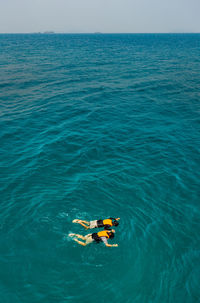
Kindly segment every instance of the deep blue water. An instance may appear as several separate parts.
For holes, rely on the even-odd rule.
[[[0,192],[0,298],[2,303],[91,303],[95,302],[142,303],[181,303],[200,302],[200,106],[200,35],[161,35],[157,34],[147,35],[0,35],[0,171],[1,175]],[[74,218],[90,220],[111,217],[121,217],[113,243],[119,243],[119,248],[107,248],[102,244],[92,244],[83,248],[68,237],[69,232],[88,234],[80,225],[71,223]]]

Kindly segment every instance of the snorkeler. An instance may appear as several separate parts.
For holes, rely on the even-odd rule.
[[[76,223],[78,223],[82,225],[85,229],[89,229],[98,228],[104,227],[104,229],[108,229],[113,226],[118,226],[119,224],[118,220],[120,220],[120,218],[108,218],[110,219],[99,220],[87,221],[76,219],[75,219],[71,222]]]
[[[100,242],[104,242],[105,246],[108,247],[118,247],[118,244],[108,244],[107,238],[108,239],[113,239],[114,237],[115,230],[104,230],[97,233],[87,234],[89,235],[83,236],[78,234],[74,234],[74,233],[69,234],[70,237],[73,237],[73,240],[80,244],[80,245],[85,246],[93,242],[99,243]],[[83,242],[77,239],[78,238],[79,238],[85,241],[86,242]]]

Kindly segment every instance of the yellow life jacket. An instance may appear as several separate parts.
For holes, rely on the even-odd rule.
[[[104,230],[105,231],[101,231],[97,233],[97,236],[100,237],[104,237],[109,238],[110,237],[108,233],[108,231]],[[109,230],[109,232],[110,232],[110,231]]]
[[[104,221],[103,219],[103,224],[106,225],[113,226],[112,220],[110,219],[105,219]]]

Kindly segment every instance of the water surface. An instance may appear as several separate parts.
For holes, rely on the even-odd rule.
[[[2,303],[73,303],[108,302],[129,303],[183,303],[200,302],[200,266],[200,207],[199,203],[200,185],[200,89],[200,35],[36,35],[0,35],[0,170],[1,174],[0,193],[0,294]],[[106,248],[101,244],[82,247],[68,238],[68,232],[87,233],[81,226],[71,223],[74,218],[93,220],[112,216],[121,218],[113,244],[118,242],[119,248]]]

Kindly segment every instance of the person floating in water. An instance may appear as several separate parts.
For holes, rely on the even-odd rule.
[[[114,237],[115,230],[111,229],[113,230],[104,230],[97,233],[87,234],[89,235],[83,236],[79,234],[75,234],[73,233],[69,234],[69,236],[74,238],[72,239],[81,245],[84,246],[85,246],[93,242],[99,243],[100,242],[104,242],[105,246],[108,247],[118,247],[118,244],[108,244],[108,239],[113,239]],[[78,238],[84,240],[85,242],[78,240]]]
[[[89,229],[98,228],[104,227],[104,229],[108,229],[113,226],[118,226],[119,224],[118,220],[120,220],[120,218],[108,218],[110,219],[99,220],[87,221],[76,219],[75,219],[71,222],[76,223],[78,223],[82,225],[85,229]]]

